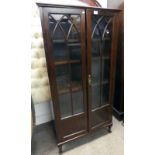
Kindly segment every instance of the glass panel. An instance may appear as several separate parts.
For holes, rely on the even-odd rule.
[[[81,63],[74,63],[76,64],[71,64],[71,70],[72,74],[71,72],[72,77],[71,78],[74,83],[75,81],[79,83],[81,83],[82,79],[82,68]]]
[[[81,63],[77,63],[75,64],[71,64],[71,71],[72,75],[71,73],[72,77],[71,76],[72,84],[72,94],[73,104],[73,108],[74,114],[76,114],[84,111],[83,104],[83,98],[82,83],[82,68]]]
[[[55,30],[55,32],[54,30],[52,35],[53,41],[57,42],[55,41],[59,40],[59,43],[61,41],[65,41],[64,34],[64,32],[60,24],[60,23],[57,25],[55,26],[57,26]]]
[[[97,26],[96,28],[97,21],[99,20],[100,16],[92,16],[92,39],[100,39],[100,30],[99,30]]]
[[[92,94],[91,92],[92,109],[96,108],[100,106],[100,91],[101,93],[100,84],[100,75],[101,67],[100,69],[101,65],[100,52],[100,44],[101,34],[100,30],[96,25],[97,19],[98,21],[100,17],[98,16],[93,16],[92,23],[92,48],[91,52],[92,56],[91,69],[91,80],[92,86],[91,84]]]
[[[81,52],[80,54],[81,49],[81,46],[77,45],[73,45],[75,46],[71,46],[69,47],[70,53],[70,59],[75,60],[79,60],[80,62],[81,58]]]
[[[107,27],[105,31],[104,38],[105,39],[110,39],[111,41],[112,37],[112,23],[113,22],[108,22],[111,20],[112,21],[112,19],[113,18],[109,17],[106,19],[107,21],[108,26]],[[108,24],[108,23],[109,23],[110,24]]]
[[[103,65],[103,71],[104,69],[103,78],[103,82],[105,80],[109,80],[110,74],[110,59],[105,60],[107,59],[105,59]]]
[[[59,99],[60,109],[62,119],[64,117],[66,117],[72,115],[71,105],[70,94],[71,93],[67,93],[65,94],[59,95]]]
[[[103,89],[101,97],[101,104],[103,105],[108,104],[109,98],[109,82],[108,84],[104,84],[102,85]]]
[[[95,57],[99,57],[100,55],[100,41],[93,39],[92,42],[92,59]]]
[[[59,65],[61,66],[56,66],[56,70],[55,68],[56,72],[56,76],[57,86],[58,92],[59,94],[67,92],[69,92],[70,82],[69,69],[69,65]]]
[[[83,106],[83,92],[81,91],[76,91],[78,92],[74,92],[72,96],[73,97],[73,101],[74,113],[75,114],[83,112],[84,107]]]
[[[110,39],[108,40],[103,41],[102,47],[103,45],[102,49],[103,47],[103,55],[105,56],[109,56],[110,58],[111,50],[111,40]]]
[[[92,98],[92,107],[93,109],[96,108],[100,105],[100,59],[94,59],[94,61],[92,56],[92,74],[91,72],[92,76],[92,96],[91,94]]]
[[[68,21],[68,20],[66,15],[54,14],[49,14],[49,27],[52,33],[51,34],[52,40],[56,41],[57,40],[65,41],[65,32],[67,32],[69,30],[70,24]]]
[[[100,31],[101,35],[103,35],[103,33],[107,24],[106,18],[103,16],[99,16],[99,20],[97,21],[99,22],[98,27]],[[100,20],[100,23],[99,21]]]
[[[92,82],[91,87],[92,91],[91,95],[92,99],[92,109],[99,107],[105,104],[108,104],[109,90],[109,83],[110,65],[110,61],[111,47],[111,43],[112,23],[111,25],[112,18],[107,16],[92,15],[92,33],[91,37],[92,41],[91,54],[92,61],[91,62],[91,80]]]
[[[92,83],[99,83],[100,81],[100,59],[94,59],[92,62],[91,71],[92,69],[91,77],[92,75]]]
[[[93,86],[92,87],[92,102],[91,100],[92,104],[92,109],[96,108],[100,106],[100,85],[95,85]]]
[[[49,14],[49,27],[51,32],[53,32],[54,29],[56,25],[56,21],[51,14],[50,16]]]
[[[71,25],[70,29],[71,31],[70,30],[68,34],[69,38],[68,36],[69,42],[75,41],[79,42],[80,40],[80,28],[81,24],[80,20],[81,20],[79,15],[72,15],[69,17],[69,21]]]
[[[61,20],[60,24],[65,34],[67,34],[71,25],[71,24],[68,19],[69,15],[63,15],[63,19]]]
[[[81,45],[80,33],[81,27],[81,21],[80,15],[60,14],[49,14],[49,28],[51,32],[51,37],[53,44],[53,49],[50,54],[53,54],[54,58],[56,77],[58,96],[59,94],[58,98],[60,106],[61,117],[65,117],[79,113],[84,111],[83,100],[82,78]]]
[[[79,62],[70,64],[71,68],[71,74],[72,92],[73,109],[73,113],[76,114],[80,113],[84,111],[83,102],[83,98],[82,81],[82,73],[81,50],[81,46],[80,31],[81,27],[80,22],[80,16],[78,15],[71,15],[69,19],[70,23],[71,21],[71,26],[70,30],[68,34],[68,42],[70,57],[71,60],[79,60],[77,61]]]
[[[65,43],[60,43],[62,44],[58,43],[53,43],[53,52],[55,61],[65,60],[69,58],[68,57],[67,47]]]

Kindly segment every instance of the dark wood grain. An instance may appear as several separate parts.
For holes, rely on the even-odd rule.
[[[110,132],[112,124],[112,105],[114,89],[114,83],[116,60],[116,55],[118,33],[119,21],[116,15],[121,11],[119,10],[106,9],[100,8],[71,6],[57,5],[45,4],[37,3],[39,7],[40,11],[41,21],[43,33],[44,42],[46,58],[47,62],[47,67],[50,84],[51,94],[53,103],[55,119],[56,134],[57,134],[59,150],[62,152],[62,145],[68,142],[86,135],[99,128],[104,127],[108,127]],[[98,16],[114,16],[113,20],[111,54],[110,56],[103,56],[101,50],[100,52],[101,57],[97,57],[93,58],[97,61],[99,59],[104,62],[104,60],[108,60],[111,62],[110,67],[110,79],[108,80],[100,81],[100,86],[106,84],[110,84],[109,97],[107,104],[99,107],[95,109],[92,109],[92,103],[91,98],[92,94],[91,87],[99,84],[94,81],[92,83],[88,83],[88,77],[91,76],[91,67],[92,63],[91,50],[91,41],[92,27],[91,29],[92,21],[92,16],[94,11],[98,11]],[[54,60],[54,51],[53,44],[58,43],[63,43],[63,40],[55,40],[51,37],[51,33],[49,27],[49,21],[48,17],[49,13],[58,14],[62,14],[79,15],[81,20],[80,23],[80,41],[77,45],[81,47],[81,60]],[[81,84],[75,84],[70,80],[69,89],[66,89],[57,85],[56,66],[70,65],[69,71],[71,75],[71,64],[76,64],[81,62],[82,68],[82,79]],[[68,116],[62,118],[60,109],[59,100],[59,96],[66,93],[71,94],[71,104],[72,114]],[[72,94],[79,91],[79,90],[83,92],[83,101],[84,111],[76,114],[74,114]],[[68,43],[68,35],[66,35],[64,44],[68,44],[67,49],[69,53],[69,46],[75,46]],[[103,68],[101,66],[101,71],[104,74]],[[76,40],[74,43],[72,44],[77,44]],[[63,27],[60,26],[63,32]],[[103,90],[101,90],[100,97]],[[106,40],[110,38],[104,38]],[[70,28],[68,34],[71,30]],[[102,80],[103,75],[101,75]]]
[[[69,8],[74,9],[74,8],[83,9],[94,9],[107,11],[114,12],[119,12],[123,10],[121,9],[116,9],[112,8],[114,9],[104,8],[96,7],[88,6],[84,7],[86,6],[82,6],[68,5],[62,5],[58,4],[60,5],[54,4],[40,3],[35,3],[40,7],[45,7],[60,8],[64,8],[60,11],[62,11],[63,14],[63,9],[65,8]]]
[[[101,105],[101,103],[100,104],[101,107],[97,108],[95,112],[91,109],[92,102],[91,98],[92,94],[91,89],[92,89],[92,85],[88,85],[88,96],[89,114],[89,125],[90,123],[89,129],[94,130],[94,128],[100,127],[101,125],[104,126],[103,124],[107,122],[106,121],[110,123],[108,124],[112,124],[112,105],[114,89],[114,83],[115,69],[117,46],[118,28],[118,22],[116,14],[112,12],[107,13],[109,12],[100,11],[99,14],[100,15],[104,15],[104,16],[108,15],[113,16],[113,20],[112,37],[111,52],[110,61],[111,59],[110,68],[110,85],[109,98],[109,102],[107,103],[109,106],[109,110],[107,113],[105,110]],[[87,65],[88,69],[87,74],[89,75],[93,74],[91,72],[92,61],[91,52],[91,48],[92,44],[91,41],[91,37],[92,29],[89,27],[87,27],[87,63],[88,61]],[[92,17],[94,10],[92,9],[87,9],[87,22],[90,26],[92,23]],[[100,74],[101,75],[100,80],[100,87],[102,88],[103,86],[101,85],[102,83],[102,75],[104,74],[102,66],[101,68],[102,63],[100,66],[101,71],[100,72],[102,73],[103,71],[103,74]],[[100,48],[100,56],[102,57],[102,52]],[[104,90],[100,89],[100,96],[103,91]],[[98,60],[102,60],[102,58],[101,58]],[[96,121],[96,125],[95,123]],[[101,102],[101,99],[100,101]]]
[[[115,90],[113,104],[113,113],[115,117],[119,120],[122,120],[124,117],[124,10],[124,0],[112,1],[114,0],[108,0],[107,2],[108,8],[115,9],[122,9],[122,10],[118,15],[119,25],[120,23],[119,30],[118,42],[117,49],[117,57],[116,68],[115,85]]]

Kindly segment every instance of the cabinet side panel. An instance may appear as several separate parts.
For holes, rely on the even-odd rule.
[[[55,70],[53,62],[53,56],[52,58],[50,51],[52,51],[53,48],[51,43],[50,43],[51,41],[49,36],[48,25],[47,12],[46,8],[39,7],[41,22],[43,35],[44,43],[45,53],[47,64],[47,68],[49,80],[51,93],[52,100],[53,106],[54,115],[55,120],[55,124],[56,132],[58,140],[62,139],[61,138],[58,133],[59,133],[59,123],[58,125],[59,119],[59,115],[60,113],[59,108],[57,102],[58,102],[56,89],[55,82],[56,81],[55,76]]]

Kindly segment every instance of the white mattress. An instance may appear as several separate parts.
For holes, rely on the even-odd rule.
[[[31,46],[31,92],[34,105],[35,104],[52,101],[51,100],[51,98],[49,85],[49,81],[47,73],[46,63],[44,47],[42,35],[42,31],[41,26],[39,13],[38,8],[34,3],[34,6],[32,11],[31,30],[31,39],[32,37]]]

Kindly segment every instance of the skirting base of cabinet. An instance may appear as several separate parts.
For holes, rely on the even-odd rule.
[[[67,140],[63,142],[58,143],[57,145],[59,149],[59,153],[60,153],[64,152],[62,150],[62,145],[66,144],[67,143],[75,140],[85,136],[91,134],[95,132],[95,130],[98,130],[96,129],[91,131],[90,132],[79,135],[78,136],[71,139]],[[106,128],[109,130],[107,130],[110,134],[112,132],[111,129],[113,124],[112,123],[112,122],[109,123],[101,126],[98,128]]]
[[[124,112],[120,112],[115,108],[113,106],[113,115],[120,121],[122,121],[124,118]]]

